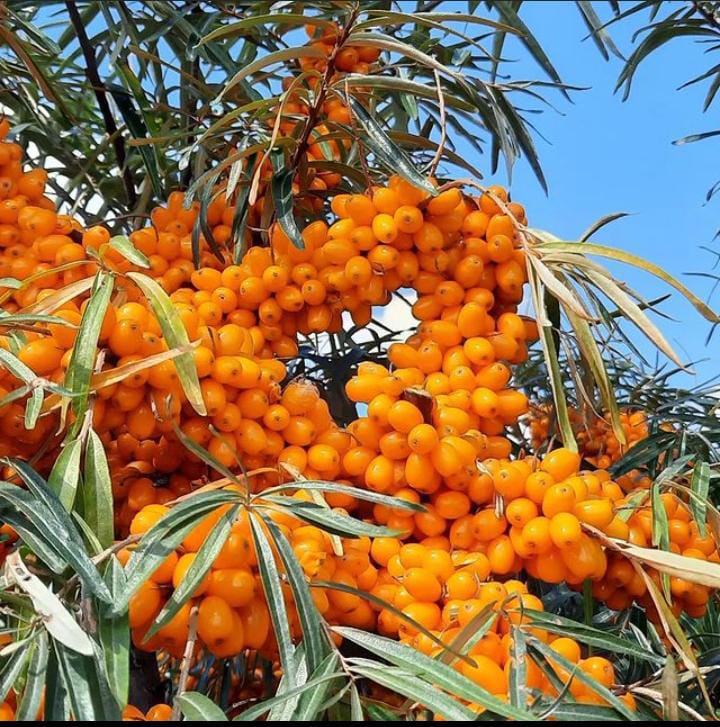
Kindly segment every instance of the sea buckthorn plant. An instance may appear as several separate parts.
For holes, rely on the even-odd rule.
[[[675,278],[646,261],[590,241],[566,242],[530,225],[531,215],[506,186],[486,181],[455,143],[485,137],[509,165],[521,153],[544,182],[522,106],[548,88],[569,91],[511,3],[490,3],[487,17],[477,7],[397,8],[381,3],[109,3],[64,3],[39,9],[4,2],[0,139],[0,601],[0,718],[4,720],[300,720],[651,719],[713,715],[716,682],[708,669],[720,582],[720,516],[712,501],[715,446],[704,424],[691,435],[706,448],[688,448],[677,417],[662,414],[670,389],[656,386],[656,407],[624,401],[616,362],[606,363],[622,320],[641,331],[670,361],[681,362],[645,310],[651,307],[597,260],[627,261],[664,281],[714,324],[717,314]],[[498,50],[508,34],[527,48],[550,81],[500,81]],[[56,132],[51,150],[38,136],[41,130]],[[406,307],[413,323],[406,331],[397,322]]]

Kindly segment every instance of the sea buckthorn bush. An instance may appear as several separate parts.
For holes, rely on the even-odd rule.
[[[530,229],[525,208],[501,185],[482,185],[437,171],[444,148],[421,169],[377,123],[378,80],[413,89],[410,77],[387,74],[402,50],[374,32],[372,12],[359,33],[357,5],[345,25],[310,14],[291,74],[270,79],[282,92],[272,99],[252,98],[248,139],[225,142],[226,158],[157,205],[124,236],[109,219],[89,225],[58,207],[50,168],[28,167],[7,119],[0,120],[0,459],[0,555],[7,602],[19,612],[2,621],[2,720],[83,717],[166,722],[180,717],[311,719],[341,703],[350,716],[475,719],[480,713],[514,719],[549,718],[566,706],[572,718],[653,716],[664,704],[646,690],[663,664],[694,670],[698,665],[677,629],[712,613],[719,578],[716,512],[708,502],[708,465],[668,448],[654,461],[668,469],[656,479],[647,467],[613,475],[613,466],[651,435],[643,409],[622,410],[619,434],[610,414],[588,421],[571,407],[561,442],[549,430],[562,382],[545,296],[574,301],[544,245],[560,244]],[[384,317],[385,336],[373,356],[351,337],[354,331],[376,334],[380,312],[400,299],[409,302],[415,328],[404,336]],[[516,376],[534,348],[542,350],[555,404],[534,402]],[[339,340],[346,344],[341,406],[318,382],[308,361],[340,359]],[[128,674],[140,671],[154,691],[141,699]],[[271,60],[290,62],[289,49],[266,50]],[[575,301],[564,314],[581,334]],[[266,135],[252,155],[247,150],[258,128]],[[256,62],[245,57],[233,87]],[[44,674],[61,665],[62,687]],[[330,340],[333,353],[323,356],[320,340]],[[432,12],[418,17],[434,28]],[[520,444],[529,432],[532,452]]]

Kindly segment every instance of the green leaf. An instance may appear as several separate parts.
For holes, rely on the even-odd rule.
[[[227,467],[223,464],[207,450],[190,437],[184,433],[174,420],[173,427],[175,434],[180,442],[193,454],[208,465],[214,470],[221,474],[232,482],[247,491],[247,483],[243,481]]]
[[[402,721],[398,715],[383,705],[377,704],[370,702],[366,702],[365,706],[365,710],[370,718],[370,721]]]
[[[320,684],[317,689],[311,691],[307,690],[301,695],[297,706],[292,716],[292,722],[318,721],[322,718],[324,710],[324,703],[330,689],[335,693],[341,690],[341,685],[329,679]],[[338,671],[339,661],[339,656],[337,652],[332,652],[325,659],[312,673],[312,678],[320,678],[334,676],[341,681],[347,683],[348,679],[347,675]]]
[[[268,496],[263,498],[263,501],[269,501],[289,511],[295,516],[306,522],[317,525],[326,532],[343,537],[356,538],[365,536],[370,537],[394,537],[398,535],[398,531],[382,526],[377,526],[318,505],[318,504],[289,497]]]
[[[269,497],[273,494],[290,490],[294,492],[299,489],[310,491],[317,491],[348,495],[364,501],[412,512],[425,512],[426,508],[422,505],[391,496],[385,495],[353,486],[349,486],[338,483],[313,480],[302,480],[288,483],[267,489],[253,496],[253,500],[261,500]]]
[[[654,462],[677,442],[677,433],[660,431],[639,442],[629,449],[627,453],[612,465],[609,470],[613,477],[618,477],[634,469],[640,468]]]
[[[96,432],[91,428],[88,433],[85,456],[83,484],[81,489],[82,511],[83,517],[97,537],[101,545],[106,548],[112,544],[114,537],[113,499],[110,472],[103,444]]]
[[[33,383],[37,378],[34,372],[17,358],[15,355],[4,349],[0,349],[0,363],[17,378],[32,387]],[[28,402],[25,415],[25,425],[26,429],[32,429],[34,426],[41,409],[43,401],[43,392],[41,388],[33,387],[31,396]]]
[[[432,684],[421,679],[412,671],[408,672],[395,667],[390,667],[368,660],[352,659],[351,668],[353,672],[376,683],[402,695],[422,705],[436,714],[453,721],[473,721],[475,717],[474,713],[464,706],[454,696],[450,696],[436,688]]]
[[[618,49],[594,9],[591,0],[576,0],[576,4],[581,13],[592,38],[596,46],[606,61],[609,60],[608,49],[619,58],[623,60],[625,59]]]
[[[663,657],[653,653],[641,645],[619,637],[606,630],[602,630],[565,617],[558,614],[538,611],[531,609],[523,609],[523,615],[531,625],[558,635],[571,638],[589,646],[593,646],[603,650],[660,665],[664,662]]]
[[[126,260],[135,265],[142,268],[150,268],[150,263],[147,257],[139,250],[135,246],[127,235],[116,235],[109,240],[107,246],[119,252]]]
[[[697,525],[700,537],[705,538],[707,527],[706,523],[707,517],[707,503],[709,491],[710,477],[710,465],[706,462],[699,461],[695,464],[691,484],[691,490],[697,496],[690,498],[690,506],[693,514],[694,520]]]
[[[232,525],[236,518],[241,506],[237,505],[226,511],[214,525],[202,545],[180,584],[176,587],[148,631],[147,638],[152,637],[160,629],[172,620],[181,608],[192,596],[209,571],[228,538],[230,534]]]
[[[289,61],[295,61],[299,58],[305,57],[318,59],[325,58],[325,54],[317,48],[307,46],[287,48],[268,53],[259,57],[254,61],[246,65],[231,78],[223,87],[222,92],[212,101],[212,105],[220,103],[229,91],[249,76],[268,67],[277,63]]]
[[[217,193],[214,191],[216,182],[220,172],[218,174],[210,177],[204,184],[199,193],[200,209],[196,217],[191,234],[191,240],[193,259],[193,263],[197,269],[200,265],[201,233],[203,235],[211,250],[221,263],[224,263],[224,257],[215,239],[212,228],[207,221],[207,212],[212,200]]]
[[[661,498],[661,487],[662,481],[658,478],[653,484],[651,488],[652,531],[652,544],[657,547],[663,550],[668,550],[670,545],[669,524],[668,516]]]
[[[144,139],[148,137],[148,130],[144,119],[135,106],[135,102],[140,103],[144,97],[141,86],[128,65],[116,62],[115,67],[118,71],[119,75],[135,93],[130,93],[124,88],[116,84],[106,84],[109,91],[133,139]],[[166,195],[157,166],[157,159],[152,148],[147,145],[140,145],[135,147],[142,158],[144,166],[156,197],[161,199]]]
[[[295,698],[325,683],[337,678],[338,674],[331,674],[322,677],[311,679],[299,686],[289,689],[281,695],[264,700],[259,704],[255,705],[244,711],[232,721],[256,721],[267,712],[274,708],[285,704],[290,700]]]
[[[715,323],[720,322],[720,317],[689,289],[660,267],[640,257],[622,250],[594,243],[585,242],[581,243],[562,242],[546,242],[537,246],[544,252],[563,252],[576,253],[580,252],[585,254],[596,255],[635,266],[659,278],[682,294],[705,318]]]
[[[567,448],[577,452],[577,445],[569,416],[563,381],[559,365],[559,357],[554,338],[552,328],[544,304],[544,288],[535,273],[534,268],[528,267],[531,296],[538,320],[539,335],[545,363],[549,373],[554,406],[563,444]]]
[[[179,314],[167,294],[156,281],[140,273],[128,273],[128,277],[138,285],[150,303],[154,314],[158,320],[164,337],[169,348],[178,348],[189,345],[190,341]],[[201,416],[207,416],[207,411],[202,396],[197,371],[192,353],[182,353],[173,360],[184,392],[194,410]]]
[[[665,43],[683,36],[709,36],[713,39],[717,37],[715,29],[702,27],[700,19],[693,19],[680,22],[657,23],[631,55],[618,78],[615,90],[617,91],[624,85],[623,101],[629,97],[632,83],[635,74],[641,62]]]
[[[342,583],[332,581],[314,580],[311,585],[316,588],[322,588],[351,594],[390,612],[402,621],[408,624],[428,638],[447,654],[471,664],[472,660],[452,646],[443,642],[441,638],[407,615],[393,604],[377,596],[370,592],[366,592],[352,586]]]
[[[616,220],[629,216],[629,213],[623,212],[616,212],[604,216],[595,222],[583,232],[579,238],[580,243],[588,240],[597,232],[608,224]]]
[[[271,192],[278,222],[283,231],[297,249],[304,250],[305,245],[294,216],[294,201],[292,189],[293,180],[295,176],[295,170],[291,168],[284,168],[285,161],[282,151],[274,151],[271,156],[274,171],[271,182]]]
[[[69,328],[75,328],[77,327],[64,319],[53,315],[45,314],[28,314],[24,313],[10,314],[5,313],[0,314],[0,328],[12,328],[17,326],[38,324],[49,325],[58,325]]]
[[[78,487],[80,475],[80,463],[82,448],[82,443],[78,438],[65,444],[54,464],[49,476],[48,483],[49,488],[57,495],[62,505],[68,512],[72,511]]]
[[[127,704],[129,691],[130,667],[130,631],[127,613],[117,616],[112,615],[108,606],[102,603],[97,603],[97,609],[98,617],[97,634],[102,650],[102,654],[110,688],[119,704],[123,705]],[[109,561],[106,570],[106,579],[110,589],[113,594],[121,593],[125,586],[126,580],[124,570],[117,558],[113,556]]]
[[[448,691],[456,697],[471,702],[478,703],[494,713],[513,719],[532,720],[533,715],[523,709],[519,709],[503,702],[453,668],[410,647],[387,638],[352,628],[344,627],[333,627],[343,637],[393,664],[409,674],[415,675],[416,680],[425,679],[430,683]],[[425,699],[420,697],[419,701],[425,703]],[[423,688],[428,691],[426,684]]]
[[[401,77],[393,76],[381,76],[354,74],[350,73],[344,75],[336,80],[332,86],[340,92],[347,87],[363,87],[404,93],[414,98],[425,98],[432,101],[437,101],[438,93],[435,87],[427,85]],[[444,98],[446,106],[470,112],[475,110],[474,105],[454,95],[445,93]]]
[[[714,131],[704,132],[688,135],[673,141],[673,145],[682,145],[699,141],[720,136],[720,130],[712,130]]]
[[[544,70],[550,78],[558,84],[562,84],[562,79],[545,52],[526,24],[522,20],[514,8],[512,3],[500,1],[493,3],[493,7],[497,10],[499,17],[503,20],[505,24],[514,28],[519,40],[528,50],[536,61]],[[567,92],[561,87],[561,91],[567,98]]]
[[[584,721],[625,721],[616,711],[608,707],[584,704],[573,702],[563,702],[555,704],[547,718],[560,721],[571,721],[575,722]]]
[[[65,387],[76,396],[71,401],[76,417],[76,427],[81,426],[87,409],[90,390],[90,384],[95,364],[99,337],[102,325],[114,286],[114,276],[100,271],[95,278],[90,299],[82,317],[64,382]]]
[[[0,670],[0,701],[4,702],[23,671],[31,656],[32,647],[34,640],[28,639],[12,652],[4,661]]]
[[[35,721],[45,693],[46,677],[49,653],[48,637],[46,631],[41,631],[34,637],[31,647],[31,654],[24,687],[19,698],[15,717],[17,721]]]
[[[244,34],[248,31],[251,31],[259,25],[275,26],[280,25],[303,25],[311,21],[314,25],[324,27],[332,27],[332,22],[319,16],[310,16],[300,13],[273,13],[271,14],[251,15],[239,21],[223,25],[202,37],[196,47],[199,47],[230,35]]]
[[[510,26],[489,19],[466,13],[446,13],[424,12],[406,13],[387,10],[369,11],[370,19],[359,24],[353,29],[353,33],[376,27],[385,27],[395,24],[411,24],[422,25],[439,31],[446,35],[454,35],[462,38],[467,46],[475,46],[481,53],[486,54],[485,48],[472,37],[459,31],[455,27],[441,21],[450,21],[454,23],[473,23],[489,26],[495,29],[516,34],[516,30]]]
[[[510,655],[509,693],[510,699],[510,703],[516,708],[520,709],[525,708],[528,703],[527,669],[526,654],[527,654],[525,637],[522,629],[515,626],[512,630],[512,643]]]
[[[50,648],[46,673],[45,710],[45,719],[48,721],[57,721],[64,722],[70,719],[69,707],[56,651],[54,648]]]
[[[379,161],[387,167],[389,171],[399,174],[414,186],[427,192],[434,197],[437,193],[437,189],[416,168],[412,161],[388,136],[374,117],[369,114],[361,103],[351,96],[347,99],[355,117],[366,133],[368,145],[377,156]]]
[[[325,629],[323,628],[322,619],[312,598],[305,575],[289,542],[278,526],[268,517],[262,516],[265,523],[272,537],[286,571],[288,580],[292,589],[294,599],[303,633],[303,643],[309,671],[313,674],[326,657],[331,646],[328,641]]]
[[[21,534],[31,547],[39,541],[41,545],[38,555],[42,557],[49,550],[63,561],[56,573],[63,572],[66,563],[71,565],[88,589],[104,601],[109,601],[111,596],[96,567],[91,561],[86,552],[81,538],[63,506],[41,477],[24,462],[17,460],[9,460],[34,496],[12,484],[0,482],[0,501],[4,500],[34,528],[30,532],[24,527],[25,522],[15,520],[21,529]],[[52,561],[45,561],[52,567]]]
[[[0,518],[3,522],[12,527],[17,531],[22,541],[39,560],[46,565],[53,573],[60,574],[67,568],[67,561],[59,555],[56,549],[49,545],[46,540],[46,523],[38,526],[25,512],[6,506],[0,506]]]
[[[295,649],[289,627],[289,622],[281,583],[271,547],[260,521],[250,512],[250,522],[257,555],[258,568],[278,647],[282,669],[289,680],[295,682],[295,661],[294,657]]]
[[[96,655],[83,656],[67,648],[59,641],[53,642],[64,687],[75,719],[83,721],[120,721],[121,715],[120,707],[111,692],[103,668]]]
[[[175,698],[180,707],[180,709],[186,721],[207,721],[224,722],[229,721],[222,709],[206,696],[197,692],[187,692]]]

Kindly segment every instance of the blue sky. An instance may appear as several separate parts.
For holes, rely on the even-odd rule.
[[[702,84],[677,92],[677,87],[714,64],[703,47],[681,38],[659,50],[639,68],[629,100],[625,102],[613,90],[623,62],[613,57],[606,63],[590,39],[583,41],[587,31],[573,2],[534,2],[523,4],[522,16],[548,53],[565,82],[592,88],[572,94],[574,105],[558,97],[553,99],[563,115],[548,111],[534,121],[549,143],[538,138],[537,145],[550,190],[546,197],[528,166],[521,161],[513,172],[512,195],[527,206],[531,223],[568,239],[575,239],[588,225],[605,214],[617,211],[631,212],[634,216],[615,222],[596,235],[595,240],[636,253],[659,264],[704,298],[711,289],[711,280],[683,275],[688,272],[708,271],[715,260],[701,245],[720,250],[720,242],[712,242],[720,223],[720,197],[704,206],[705,193],[720,175],[716,161],[719,142],[711,140],[676,147],[670,142],[685,135],[718,127],[716,109],[701,113],[706,86]],[[676,293],[662,308],[679,322],[658,320],[669,341],[685,361],[710,359],[717,348],[717,336],[706,346],[709,324]],[[617,275],[649,298],[668,291],[665,285],[644,273],[620,267]],[[542,78],[542,73],[521,48],[509,47],[505,54],[518,61],[506,67],[514,78]],[[626,56],[632,51],[631,32],[647,22],[645,12],[611,27],[614,40]],[[698,379],[710,377],[718,371],[716,359],[697,364]],[[720,294],[713,299],[714,307],[720,310]],[[607,10],[602,4],[597,4],[599,13]]]

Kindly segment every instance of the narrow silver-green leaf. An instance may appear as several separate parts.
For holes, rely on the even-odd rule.
[[[33,640],[31,647],[32,652],[28,666],[24,688],[19,698],[15,717],[18,722],[25,721],[36,721],[39,710],[45,693],[46,675],[49,653],[48,637],[46,631],[40,631]]]
[[[124,235],[116,235],[110,239],[107,245],[121,254],[126,260],[135,265],[142,268],[150,268],[150,262],[143,252],[137,249],[128,236]]]
[[[303,632],[303,643],[309,671],[313,674],[327,656],[330,646],[322,623],[322,619],[312,598],[305,575],[289,542],[278,526],[268,517],[263,516],[264,521],[269,530],[284,566],[288,577]]]
[[[118,594],[114,594],[112,614],[121,614],[126,610],[130,599],[137,590],[163,562],[172,551],[176,549],[201,520],[221,505],[239,501],[238,493],[223,490],[200,493],[176,505],[143,535],[126,566],[126,583],[124,589]]]
[[[264,54],[252,62],[246,65],[239,71],[224,85],[220,94],[213,100],[213,104],[220,103],[227,94],[232,89],[249,76],[277,63],[290,61],[294,61],[302,57],[315,58],[320,59],[325,57],[324,53],[317,48],[309,46],[301,46],[303,47],[287,48]]]
[[[405,671],[396,667],[389,667],[370,660],[352,659],[351,668],[353,672],[391,690],[397,692],[421,705],[447,720],[458,721],[473,721],[475,715],[459,701],[420,678],[415,672]]]
[[[80,475],[80,463],[82,448],[82,443],[78,438],[65,444],[54,464],[48,479],[48,486],[58,497],[63,506],[68,512],[72,511],[78,487]]]
[[[166,292],[156,281],[141,273],[128,273],[128,277],[132,279],[140,288],[150,303],[154,314],[158,320],[165,340],[169,348],[178,348],[189,345],[189,339],[180,316]],[[201,416],[206,416],[207,412],[201,392],[199,380],[193,354],[188,352],[181,354],[173,360],[184,392],[194,410]]]
[[[90,299],[83,314],[64,381],[64,386],[76,396],[70,401],[76,416],[76,425],[81,425],[87,408],[91,380],[95,364],[99,337],[102,325],[114,286],[114,276],[100,271],[95,278]]]
[[[222,709],[206,696],[197,692],[187,692],[177,697],[177,701],[180,705],[180,709],[186,721],[207,721],[224,722],[229,721]]]
[[[111,692],[102,666],[99,662],[96,654],[84,656],[69,649],[56,640],[54,644],[61,676],[75,719],[83,721],[120,721],[121,715],[120,707]]]
[[[527,720],[535,719],[531,713],[523,709],[519,709],[503,702],[453,668],[408,646],[378,635],[347,627],[335,627],[334,630],[350,641],[361,646],[409,673],[425,677],[430,684],[434,684],[459,698],[482,705],[492,712],[512,719]]]
[[[97,537],[103,547],[107,547],[112,544],[114,537],[114,514],[111,478],[104,446],[94,429],[89,429],[85,454],[83,480],[81,491],[82,512],[83,517]]]
[[[289,627],[289,621],[281,583],[271,547],[260,520],[250,513],[250,522],[256,550],[259,571],[278,646],[281,664],[285,673],[290,680],[295,681],[294,657],[295,649]]]
[[[128,700],[130,675],[130,632],[127,613],[120,615],[111,615],[109,607],[105,604],[99,603],[97,608],[98,614],[97,634],[102,650],[102,654],[110,688],[119,704],[124,705]],[[109,561],[106,570],[106,580],[113,595],[119,593],[124,589],[126,580],[124,570],[117,558],[113,556]]]
[[[34,640],[28,639],[12,652],[4,661],[0,670],[0,701],[4,702],[7,698],[11,690],[16,683],[26,665],[30,659]]]
[[[233,721],[255,721],[269,711],[277,707],[285,704],[290,700],[296,698],[308,691],[336,678],[337,674],[330,674],[319,678],[311,679],[299,686],[289,689],[282,694],[263,701],[259,704],[252,706],[236,717]]]
[[[367,134],[368,143],[377,156],[379,161],[386,165],[390,170],[399,174],[414,186],[427,192],[433,196],[437,194],[437,190],[426,177],[421,174],[405,152],[393,142],[374,117],[351,95],[348,100],[354,115]]]
[[[700,536],[704,538],[707,530],[707,501],[709,492],[710,476],[710,465],[706,462],[700,461],[695,464],[691,484],[691,490],[697,496],[691,498],[690,505]]]

